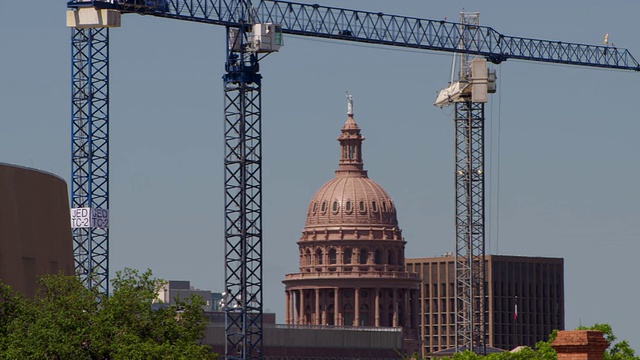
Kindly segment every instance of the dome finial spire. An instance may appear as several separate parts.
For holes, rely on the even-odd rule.
[[[354,115],[353,110],[353,99],[352,95],[349,94],[347,90],[346,92],[347,102],[347,114],[348,116],[352,116]]]

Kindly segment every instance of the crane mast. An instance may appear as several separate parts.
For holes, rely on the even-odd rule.
[[[225,200],[225,303],[233,299],[233,306],[224,306],[225,314],[225,331],[227,339],[225,346],[225,359],[262,359],[262,305],[263,301],[262,282],[262,188],[261,183],[262,171],[261,120],[261,78],[257,53],[250,48],[249,28],[253,25],[249,17],[241,17],[241,26],[236,29],[227,27],[227,53],[225,67],[226,73],[223,77],[224,88]],[[239,10],[241,14],[249,15],[247,5],[243,3]]]
[[[68,0],[67,26],[71,27],[71,168],[71,218],[76,272],[86,285],[108,294],[109,251],[109,27],[119,27],[121,14],[132,13],[225,26],[227,39],[224,85],[225,249],[226,358],[231,359],[262,359],[262,181],[261,76],[259,72],[259,57],[278,50],[282,43],[282,33],[372,44],[465,54],[456,86],[441,94],[445,104],[455,102],[456,200],[456,278],[458,298],[456,304],[457,346],[475,350],[486,347],[486,295],[484,288],[484,106],[487,90],[491,91],[491,72],[487,73],[486,60],[497,64],[510,59],[515,59],[602,68],[640,71],[640,65],[627,49],[508,36],[478,24],[472,15],[458,23],[284,1],[252,0]]]
[[[455,108],[454,116],[455,164],[454,174],[455,182],[455,274],[456,351],[472,350],[477,353],[486,353],[487,303],[485,272],[485,178],[484,131],[485,115],[484,110],[487,99],[487,94],[495,92],[495,72],[488,70],[486,60],[468,53],[454,54],[453,69],[458,58],[458,79],[450,79],[449,86],[440,92],[434,104],[441,107],[454,104]],[[479,12],[460,12],[460,29],[459,48],[479,51]]]
[[[72,50],[71,73],[72,79],[71,112],[71,206],[72,231],[75,265],[75,272],[88,287],[96,287],[101,293],[108,293],[109,286],[108,275],[109,230],[108,225],[109,193],[109,144],[108,140],[109,118],[109,88],[108,84],[109,58],[109,28],[72,28]]]

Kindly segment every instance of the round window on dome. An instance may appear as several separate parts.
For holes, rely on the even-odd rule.
[[[345,211],[348,215],[349,214],[351,213],[353,209],[352,208],[352,204],[350,200],[347,200],[345,204]]]
[[[378,211],[376,202],[374,201],[372,201],[371,206],[372,206],[372,210],[373,212],[377,212]]]

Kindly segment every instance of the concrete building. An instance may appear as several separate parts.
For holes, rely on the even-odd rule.
[[[0,280],[27,296],[33,297],[36,291],[36,278],[40,275],[62,272],[68,275],[74,274],[73,244],[71,235],[69,203],[67,185],[63,179],[50,173],[18,166],[0,163]]]
[[[488,300],[487,305],[488,337],[486,344],[493,347],[509,350],[521,345],[534,346],[537,341],[548,340],[548,335],[555,329],[564,330],[564,291],[563,258],[553,258],[494,255],[486,255],[486,280]],[[422,281],[420,288],[420,334],[424,347],[422,351],[423,356],[439,351],[455,347],[455,260],[453,256],[406,259],[407,270],[420,274]]]
[[[383,188],[368,177],[367,171],[363,169],[362,143],[364,139],[353,117],[352,104],[349,100],[348,118],[338,138],[340,145],[340,161],[334,178],[323,185],[312,198],[308,207],[306,223],[299,241],[299,272],[285,275],[285,322],[289,325],[326,325],[364,327],[390,327],[403,329],[404,344],[403,351],[408,354],[419,348],[417,340],[418,318],[418,293],[420,281],[417,274],[406,270],[404,257],[405,243],[399,226],[393,201]]]
[[[402,328],[347,327],[286,325],[265,324],[263,328],[263,359],[268,360],[390,360],[399,360],[404,358],[399,351],[404,344]],[[212,347],[212,350],[220,355],[219,359],[224,359],[225,347],[225,333],[224,322],[211,323],[206,329],[205,342]]]
[[[202,309],[207,312],[215,312],[220,311],[219,303],[222,298],[222,294],[220,293],[212,292],[208,290],[202,290],[190,285],[190,281],[180,281],[170,280],[160,290],[158,294],[157,301],[166,304],[175,304],[177,299],[185,300],[194,295],[200,296],[205,302],[205,304]]]

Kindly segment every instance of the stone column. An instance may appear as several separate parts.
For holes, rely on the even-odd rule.
[[[320,325],[320,296],[319,291],[320,291],[317,287],[315,290],[315,317],[314,322],[315,320],[315,325]]]
[[[290,293],[287,289],[285,292],[285,324],[289,325],[290,323],[290,310],[291,304]]]
[[[403,324],[405,328],[409,328],[411,327],[410,322],[409,311],[410,313],[409,300],[409,290],[407,289],[403,291],[403,303],[404,309]]]
[[[335,288],[334,291],[334,325],[336,326],[340,325],[339,322],[339,288]]]
[[[360,303],[359,298],[359,288],[355,288],[354,291],[354,326],[359,326],[360,321],[359,316],[359,307]]]
[[[375,322],[375,326],[378,327],[380,326],[380,310],[379,312],[380,304],[380,291],[379,287],[374,289],[375,293],[375,298],[374,305],[375,311],[374,309]]]
[[[604,352],[608,345],[601,332],[589,330],[574,330],[570,331],[559,331],[556,338],[550,345],[556,350],[558,360],[602,360],[604,356]]]
[[[302,290],[299,290],[299,300],[300,298],[299,304],[300,310],[299,314],[298,323],[299,325],[305,324],[305,305],[304,294],[304,290],[300,289]]]
[[[329,301],[327,296],[328,292],[326,289],[322,292],[321,299],[322,297],[321,314],[321,325],[325,325],[328,324],[327,314],[328,312],[328,303]]]
[[[291,290],[292,294],[292,305],[291,312],[292,310],[291,320],[291,324],[296,325],[299,317],[299,295],[297,290]]]
[[[392,324],[390,324],[394,327],[398,327],[398,301],[397,296],[398,298],[397,289],[395,288],[391,291],[393,291],[392,299],[393,305],[392,303],[393,309],[393,315]]]

